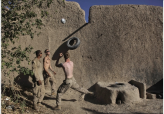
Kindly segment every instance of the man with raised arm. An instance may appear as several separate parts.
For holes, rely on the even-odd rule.
[[[83,94],[87,94],[94,95],[94,93],[93,92],[89,92],[87,89],[83,88],[82,88],[77,84],[75,79],[73,75],[73,69],[74,65],[72,61],[70,60],[70,56],[68,52],[64,53],[65,62],[62,64],[61,62],[59,65],[59,59],[64,55],[61,53],[60,52],[59,57],[57,61],[56,62],[56,66],[58,67],[62,67],[65,74],[65,79],[58,89],[57,94],[56,102],[57,106],[56,105],[55,110],[61,110],[61,98],[64,93],[70,88],[71,88],[78,91]]]
[[[42,56],[42,52],[39,50],[37,50],[36,53],[36,57],[32,62],[32,68],[34,75],[33,81],[34,83],[33,93],[34,97],[33,101],[34,105],[34,109],[38,111],[39,111],[39,110],[38,106],[43,106],[41,103],[44,97],[45,93],[44,83],[43,74],[43,66],[40,59]]]
[[[50,52],[47,48],[45,51],[46,57],[45,56],[43,60],[44,64],[44,70],[45,84],[46,86],[49,85],[49,81],[51,84],[51,95],[55,95],[55,80],[54,75],[56,74],[54,70],[52,69],[51,64],[51,60],[49,56],[50,56]]]

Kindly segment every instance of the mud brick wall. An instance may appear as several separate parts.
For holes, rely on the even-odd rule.
[[[89,19],[89,23],[86,23],[85,18],[85,12],[81,9],[79,4],[75,2],[67,2],[63,3],[62,0],[55,0],[51,6],[48,10],[49,14],[47,18],[43,18],[43,22],[45,25],[40,32],[42,32],[40,36],[35,36],[34,40],[32,40],[26,36],[21,38],[16,45],[20,44],[24,47],[31,44],[34,48],[30,57],[31,61],[35,56],[33,53],[35,51],[39,49],[44,53],[44,49],[49,49],[51,54],[52,62],[52,67],[56,72],[57,88],[64,78],[64,73],[62,69],[55,66],[55,64],[57,57],[60,52],[64,52],[68,50],[64,44],[69,38],[74,37],[78,37],[81,41],[80,46],[76,49],[70,51],[71,59],[74,63],[74,76],[81,87],[89,88],[94,84],[99,81],[112,82],[127,82],[133,80],[146,83],[147,87],[149,87],[153,85],[163,78],[163,61],[163,32],[163,11],[162,7],[155,6],[137,5],[125,5],[103,6],[104,5],[96,6],[92,6],[90,9]],[[31,86],[31,80],[30,76],[26,76],[15,74],[16,81],[25,86]],[[62,17],[66,19],[66,23],[64,25],[61,21]],[[2,71],[2,83],[6,79]],[[22,65],[31,68],[31,66],[24,62]],[[64,62],[64,58],[61,58],[60,62]]]

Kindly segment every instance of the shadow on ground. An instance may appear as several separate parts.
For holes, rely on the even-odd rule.
[[[78,100],[74,99],[62,99],[62,101],[70,101],[74,102]]]
[[[93,96],[92,96],[88,94],[86,94],[84,100],[94,104],[104,105],[106,104],[102,104],[102,103],[97,100],[99,99],[96,99],[96,94]],[[95,93],[95,87],[96,83],[88,89],[90,91]]]
[[[49,105],[45,103],[41,103],[44,105],[48,108],[51,108],[49,109],[54,110],[54,107]]]
[[[21,96],[25,97],[20,99],[25,100],[26,104],[26,106],[31,107],[32,109],[33,105],[33,101],[32,103],[33,99],[33,94],[31,93],[33,93],[32,89],[33,85],[34,84],[29,81],[30,76],[29,75],[25,75],[22,73],[20,73],[14,80],[16,83],[17,84],[21,87],[19,91],[21,94]]]
[[[29,75],[25,75],[22,73],[20,73],[14,80],[16,83],[22,87],[27,87],[32,88],[33,84],[29,81],[30,76]]]
[[[45,96],[43,100],[55,100],[56,102],[56,98],[52,97],[49,97]]]
[[[109,111],[108,113],[98,112],[99,111],[93,110],[93,109],[89,109],[89,108],[82,108],[84,110],[92,113],[92,114],[123,114],[123,112],[122,113],[110,113]],[[148,114],[148,113],[141,113],[141,112],[132,112],[131,114]],[[149,114],[151,114],[150,112]],[[125,113],[124,113],[125,114]],[[153,114],[153,113],[152,114]]]
[[[22,88],[22,90],[20,91],[23,97],[24,96],[26,99],[24,99],[26,102],[26,106],[33,108],[33,99],[32,88]],[[27,94],[30,93],[32,94]]]
[[[145,91],[149,92],[156,92],[163,93],[163,79],[162,79],[155,84],[150,87]]]
[[[90,112],[94,114],[106,114],[108,113],[98,112],[98,111],[87,108],[81,108],[84,110]],[[111,112],[110,114],[112,114]]]
[[[156,97],[162,99],[163,99],[163,79],[162,79],[155,84],[148,88],[146,91],[153,94],[156,94]]]

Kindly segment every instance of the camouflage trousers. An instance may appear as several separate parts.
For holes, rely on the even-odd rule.
[[[54,90],[55,90],[55,83],[56,85],[55,78],[52,76],[50,77],[45,78],[45,85],[46,87],[50,84],[49,83],[51,84],[51,89]]]
[[[73,76],[72,78],[68,78],[65,80],[63,82],[58,89],[57,94],[56,103],[57,105],[61,105],[61,99],[63,94],[70,88],[71,88],[81,93],[88,94],[89,92],[87,89],[83,88],[80,87],[76,82],[75,78]]]
[[[37,82],[35,82],[33,90],[34,99],[33,100],[34,104],[37,104],[38,102],[42,102],[43,99],[45,95],[45,92],[44,81],[40,81],[42,82],[42,85],[39,85],[38,87]]]
[[[45,87],[45,88],[49,86],[51,83],[51,90],[55,90],[56,85],[55,87],[56,83],[56,82],[53,74],[49,71],[48,72],[50,73],[51,77],[49,77],[49,76],[45,71],[44,73]]]

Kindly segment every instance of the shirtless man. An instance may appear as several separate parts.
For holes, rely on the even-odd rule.
[[[51,65],[51,61],[50,56],[49,58],[50,53],[48,49],[45,50],[46,58],[45,56],[43,60],[44,62],[44,74],[45,82],[45,86],[49,85],[49,81],[51,84],[51,95],[55,95],[55,80],[54,75],[56,74],[55,71],[53,71]],[[53,74],[51,73],[53,72]]]
[[[70,58],[70,56],[68,52],[67,52],[64,54],[65,61],[62,65],[62,63],[58,64],[59,63],[59,59],[64,55],[62,53],[59,54],[59,57],[57,61],[56,62],[56,66],[58,67],[62,67],[65,74],[65,79],[58,89],[57,94],[56,102],[57,106],[56,105],[55,110],[61,110],[61,98],[64,93],[70,88],[71,88],[78,91],[83,94],[87,94],[94,95],[94,93],[93,92],[89,92],[87,89],[79,87],[79,86],[76,82],[75,78],[73,76],[73,67],[74,65],[72,61],[71,62],[69,56]]]

